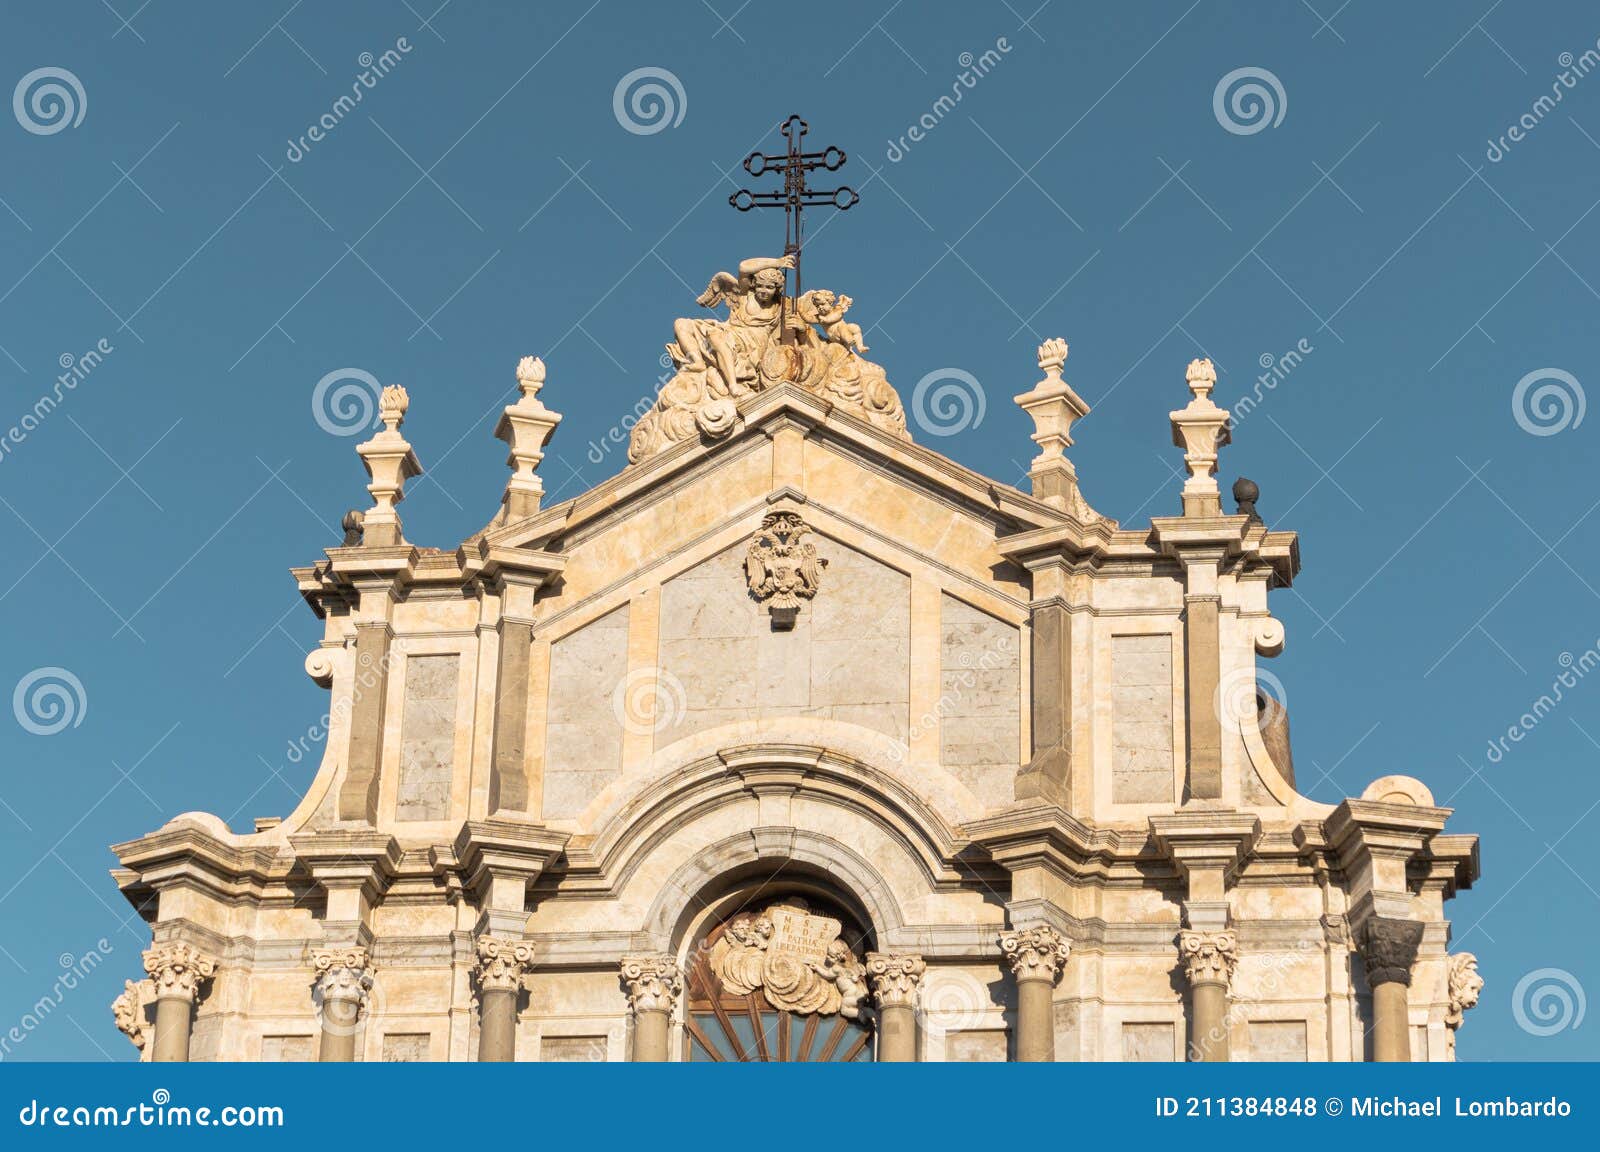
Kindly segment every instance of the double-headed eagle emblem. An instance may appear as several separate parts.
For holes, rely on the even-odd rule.
[[[786,631],[792,629],[802,601],[815,597],[828,560],[818,557],[815,545],[803,539],[811,531],[797,513],[783,511],[768,513],[747,551],[744,565],[749,590],[757,600],[768,604],[775,630]]]

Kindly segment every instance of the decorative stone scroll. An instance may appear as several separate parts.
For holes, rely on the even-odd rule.
[[[1239,953],[1236,935],[1229,931],[1214,931],[1185,930],[1180,933],[1179,949],[1188,981],[1192,985],[1207,983],[1229,985],[1236,967]]]
[[[791,301],[785,295],[786,271],[794,266],[792,257],[745,259],[736,274],[719,271],[697,301],[704,309],[727,305],[728,318],[683,318],[674,322],[674,340],[665,347],[676,374],[661,387],[655,406],[633,427],[628,458],[634,464],[696,434],[712,441],[727,436],[738,425],[738,400],[785,382],[797,384],[893,436],[909,440],[902,403],[880,366],[859,357],[866,349],[859,326],[843,319],[851,298],[826,290],[812,290]]]
[[[856,1019],[867,993],[866,970],[840,935],[842,925],[838,920],[814,915],[793,905],[778,904],[760,914],[735,918],[713,946],[708,964],[726,991],[733,995],[746,995],[759,988],[775,1009],[800,1014],[837,1014]]]
[[[369,954],[365,948],[350,947],[331,949],[313,949],[311,953],[315,990],[320,1002],[337,1001],[363,1003],[374,983]]]
[[[191,945],[182,941],[157,946],[143,953],[142,958],[145,971],[152,978],[156,999],[181,998],[193,1002],[197,997],[200,985],[212,978],[216,970],[216,962]]]
[[[490,936],[479,936],[476,941],[476,961],[474,969],[480,988],[486,991],[516,991],[520,986],[523,975],[531,968],[533,960],[533,945],[527,942],[506,940]]]
[[[668,954],[643,954],[622,957],[621,966],[621,977],[627,988],[630,1007],[635,1013],[654,1012],[671,1013],[682,988],[682,979],[676,960]]]
[[[811,530],[797,513],[782,511],[767,514],[746,552],[745,569],[749,590],[756,599],[768,605],[774,630],[787,631],[792,629],[803,600],[810,600],[816,595],[828,561],[818,556],[816,546],[803,539]]]
[[[150,986],[149,982],[126,980],[123,992],[112,1002],[112,1010],[117,1028],[127,1036],[131,1043],[142,1052],[147,1047],[149,1030],[145,1007],[145,993]]]
[[[1058,932],[1045,924],[1034,927],[1002,933],[999,942],[1004,956],[1012,971],[1014,978],[1019,981],[1036,980],[1053,982],[1062,972],[1070,955],[1070,943]]]

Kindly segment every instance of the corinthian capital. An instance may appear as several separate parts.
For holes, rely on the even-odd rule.
[[[1017,981],[1043,981],[1054,982],[1063,971],[1070,954],[1070,943],[1058,932],[1045,924],[1034,927],[1001,933],[999,940],[1002,951]]]
[[[180,998],[192,1001],[196,998],[200,985],[212,977],[216,969],[216,962],[191,945],[183,942],[174,942],[153,947],[142,955],[144,969],[154,982],[156,999]]]
[[[1421,943],[1424,927],[1422,922],[1384,917],[1373,917],[1367,921],[1363,935],[1362,946],[1369,985],[1397,983],[1409,986],[1411,982],[1411,970]]]
[[[671,1013],[682,988],[682,980],[676,960],[667,953],[624,956],[621,963],[621,977],[627,988],[630,1006],[635,1013],[648,1012],[660,1012]]]
[[[322,1001],[352,1001],[358,1003],[364,999],[374,982],[369,954],[364,947],[347,947],[331,949],[313,949],[310,954],[316,992]]]
[[[918,988],[926,969],[925,961],[920,956],[868,953],[865,966],[870,981],[875,1003],[879,1008],[914,1007]]]
[[[522,976],[530,969],[533,959],[533,949],[531,943],[503,939],[490,936],[479,936],[476,942],[477,959],[474,972],[483,991],[516,991],[520,986]]]
[[[1238,958],[1238,945],[1234,933],[1227,931],[1184,930],[1180,933],[1179,950],[1190,985],[1209,983],[1226,985],[1230,983]]]

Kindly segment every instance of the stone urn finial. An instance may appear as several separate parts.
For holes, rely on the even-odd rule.
[[[371,546],[393,546],[404,542],[401,525],[395,506],[403,500],[405,481],[421,474],[422,468],[412,448],[399,430],[409,406],[409,395],[401,385],[388,385],[383,388],[379,400],[379,415],[384,427],[369,440],[356,447],[370,478],[368,489],[374,500],[374,506],[362,515],[362,545]]]
[[[1186,380],[1192,396],[1186,408],[1170,413],[1173,444],[1183,449],[1188,476],[1182,490],[1183,514],[1192,517],[1214,517],[1222,514],[1219,488],[1215,476],[1220,448],[1231,441],[1230,414],[1210,398],[1217,381],[1215,368],[1210,358],[1196,358],[1187,365]]]
[[[1049,338],[1037,348],[1038,364],[1040,369],[1046,372],[1048,378],[1054,381],[1059,381],[1069,351],[1067,342],[1060,338]]]
[[[388,385],[383,388],[379,403],[379,414],[387,432],[397,434],[399,426],[403,421],[409,406],[409,396],[402,385]]]
[[[514,468],[503,497],[507,517],[512,520],[524,518],[539,510],[543,494],[543,485],[536,472],[546,445],[563,417],[545,406],[538,396],[545,382],[546,370],[543,360],[534,356],[523,356],[517,365],[516,376],[521,395],[518,401],[504,409],[495,431],[496,437],[506,442],[510,448],[507,463]]]

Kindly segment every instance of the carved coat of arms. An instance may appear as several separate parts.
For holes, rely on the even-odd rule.
[[[865,968],[841,936],[839,920],[814,915],[790,904],[779,904],[761,913],[737,917],[713,946],[708,963],[727,993],[744,996],[759,988],[775,1009],[799,1014],[840,1014],[848,1018],[859,1017],[867,992]]]
[[[774,512],[767,515],[745,554],[745,571],[749,589],[756,599],[768,604],[775,630],[787,630],[792,628],[802,601],[815,597],[828,561],[818,556],[816,546],[803,538],[811,531],[798,514],[791,512]]]

